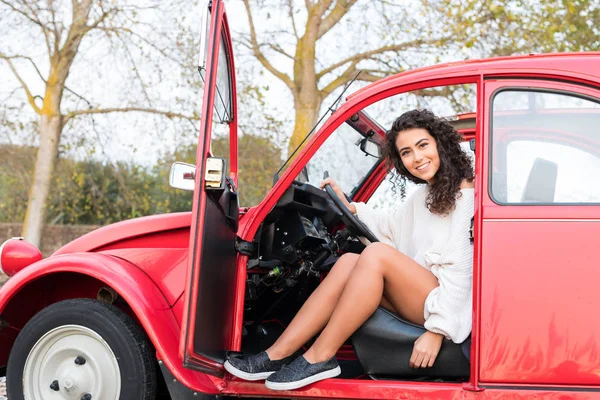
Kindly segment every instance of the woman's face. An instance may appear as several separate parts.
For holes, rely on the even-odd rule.
[[[396,148],[403,164],[412,175],[431,184],[434,182],[434,178],[440,166],[440,160],[435,139],[429,133],[426,129],[418,128],[405,130],[400,132],[396,139]]]

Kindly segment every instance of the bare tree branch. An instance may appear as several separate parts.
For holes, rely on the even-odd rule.
[[[90,101],[89,101],[85,98],[74,91],[65,85],[65,90],[66,90],[74,95],[80,99],[87,103],[87,104],[90,109],[93,108],[93,107]]]
[[[324,69],[317,74],[317,79],[321,78],[325,75],[332,72],[336,69],[341,67],[351,62],[358,62],[372,58],[372,56],[388,52],[397,52],[406,50],[410,48],[422,46],[426,44],[435,42],[438,40],[424,40],[418,39],[413,41],[392,45],[384,46],[380,48],[365,52],[356,54],[347,58]]]
[[[186,119],[192,121],[196,121],[200,119],[198,116],[191,116],[185,115],[178,113],[154,109],[150,108],[134,107],[126,107],[122,108],[110,108],[98,109],[78,110],[67,113],[64,118],[65,125],[67,121],[72,118],[83,115],[105,114],[112,113],[139,112],[154,114],[165,116],[168,118],[177,118]]]
[[[305,0],[305,6],[307,11],[310,12],[311,9],[313,5],[311,0]]]
[[[359,61],[353,61],[349,67],[340,75],[321,90],[319,91],[321,98],[324,98],[330,94],[335,90],[341,86],[342,86],[348,82],[358,73],[358,69],[356,67]]]
[[[251,12],[249,2],[248,0],[243,0],[247,12],[249,23],[252,49],[255,56],[267,70],[268,70],[274,75],[281,80],[293,91],[295,90],[295,85],[291,78],[286,74],[276,69],[267,59],[260,49],[259,45],[258,45],[254,23]]]
[[[358,0],[337,0],[337,1],[332,11],[325,18],[321,24],[319,30],[318,36],[319,38],[326,34],[329,30],[333,28],[347,13],[350,9]]]
[[[319,0],[314,6],[312,10],[315,13],[313,14],[319,21],[320,22],[321,21],[323,16],[330,7],[333,2],[333,0]],[[310,15],[309,18],[310,20]]]
[[[176,59],[170,54],[169,54],[163,49],[159,47],[153,42],[144,37],[128,28],[122,27],[98,27],[94,29],[96,29],[106,33],[109,37],[112,33],[119,38],[122,43],[123,39],[119,36],[122,32],[130,36],[139,40],[145,44],[149,46],[158,52],[167,59],[187,68],[189,66],[181,63],[181,61]]]
[[[50,13],[51,17],[51,26],[52,26],[51,30],[53,33],[55,38],[54,45],[55,54],[58,52],[60,44],[60,40],[62,36],[62,29],[61,29],[57,26],[55,8],[50,5],[49,8]]]
[[[289,16],[291,20],[292,24],[293,31],[295,36],[298,41],[299,39],[299,37],[295,22],[294,14],[293,9],[293,0],[288,0]]]
[[[106,11],[103,10],[103,12],[99,18],[90,25],[88,27],[89,31],[90,30],[97,28],[110,14],[118,12],[120,10],[117,8],[111,8],[110,10]],[[102,3],[100,5],[102,8]]]
[[[267,46],[273,50],[283,55],[292,60],[295,60],[295,57],[291,55],[284,50],[277,44],[268,43]]]
[[[17,59],[24,59],[29,61],[36,71],[41,80],[46,84],[46,80],[39,69],[36,64],[31,57],[26,56],[18,54],[17,55],[9,56],[2,57],[2,58]]]
[[[26,93],[29,103],[37,114],[41,114],[41,110],[35,103],[35,99],[24,80],[21,77],[15,68],[10,58],[2,53],[0,53],[0,58],[4,59],[8,63],[9,67],[19,82]]]
[[[22,10],[16,7],[10,2],[9,2],[5,0],[0,0],[0,4],[1,3],[7,6],[17,13],[22,15],[35,24],[39,26],[44,30],[44,26],[39,19],[35,18],[34,18]]]
[[[1,100],[0,99],[0,104],[7,102],[19,89],[22,89],[19,87],[17,87],[11,91],[5,99]]]
[[[358,77],[357,80],[368,82],[375,82],[385,77],[369,72],[365,72],[364,69]]]
[[[35,15],[33,16],[29,15],[24,11],[16,7],[8,1],[4,0],[0,0],[0,4],[1,3],[7,6],[17,13],[23,16],[31,22],[40,27],[44,36],[49,56],[52,54],[49,37],[49,33],[47,28],[41,21],[37,16],[37,13],[29,7],[29,10]]]
[[[131,65],[131,67],[135,74],[139,82],[141,90],[149,105],[152,103],[149,95],[146,89],[146,85],[140,73],[139,68],[136,67],[135,61],[127,43],[124,39],[119,36],[116,37],[121,41],[127,57]]]

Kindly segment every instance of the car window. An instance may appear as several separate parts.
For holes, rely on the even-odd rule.
[[[314,155],[306,166],[306,169],[299,180],[307,182],[317,187],[323,179],[324,173],[327,169],[329,176],[335,179],[346,194],[352,193],[357,185],[359,185],[379,160],[378,158],[365,154],[360,148],[359,143],[365,138],[349,125],[344,123],[337,130],[332,133]]]
[[[600,185],[594,184],[600,175],[600,158],[596,156],[571,146],[554,143],[538,141],[515,140],[507,146],[507,188],[506,199],[508,203],[531,202],[572,203],[600,203]]]
[[[505,91],[497,94],[493,100],[492,133],[492,176],[491,193],[494,200],[499,203],[521,204],[600,203],[600,185],[596,182],[600,172],[600,104],[594,100],[564,93],[559,93],[528,91]]]

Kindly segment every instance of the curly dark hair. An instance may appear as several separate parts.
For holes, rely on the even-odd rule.
[[[429,110],[412,110],[403,114],[394,121],[392,127],[386,134],[385,146],[383,152],[390,170],[396,170],[391,179],[394,192],[399,191],[403,200],[406,194],[406,181],[409,180],[417,184],[422,184],[427,182],[412,175],[404,165],[396,147],[396,140],[400,132],[410,129],[417,128],[425,129],[435,139],[440,160],[440,165],[435,177],[434,183],[430,186],[426,200],[426,205],[430,211],[439,215],[446,215],[454,209],[456,200],[460,195],[460,187],[463,180],[473,181],[474,173],[469,156],[460,147],[461,135],[446,121],[437,117]]]

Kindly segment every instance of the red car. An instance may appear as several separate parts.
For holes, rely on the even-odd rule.
[[[236,94],[231,39],[222,0],[214,0],[206,18],[202,73],[205,84],[196,166],[177,164],[172,169],[171,186],[195,191],[192,212],[141,218],[104,227],[73,241],[43,261],[38,250],[21,240],[7,240],[0,251],[0,267],[12,278],[0,289],[0,366],[6,367],[9,400],[120,399],[248,397],[390,399],[600,398],[600,274],[595,250],[600,232],[600,53],[536,55],[454,63],[406,72],[379,81],[351,95],[315,133],[259,205],[244,210],[238,207],[237,121]],[[445,341],[433,368],[412,370],[408,365],[413,343],[424,330],[379,309],[338,353],[343,375],[290,392],[271,392],[260,382],[243,382],[225,373],[222,365],[227,356],[260,351],[274,341],[334,262],[343,252],[361,252],[368,233],[336,197],[314,186],[328,169],[353,201],[372,201],[388,173],[379,152],[385,130],[369,114],[368,107],[410,92],[468,84],[476,90],[476,111],[450,119],[474,151],[475,173],[475,215],[472,233],[474,253],[472,336],[463,344]],[[218,128],[230,134],[230,157],[220,159],[211,155],[211,138]]]

